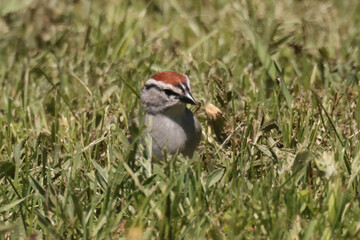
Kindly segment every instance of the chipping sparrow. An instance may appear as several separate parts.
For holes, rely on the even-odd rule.
[[[196,101],[192,96],[190,90],[190,81],[188,76],[169,71],[165,71],[157,74],[147,80],[141,91],[141,102],[146,108],[145,123],[153,126],[147,126],[151,129],[152,143],[152,154],[161,160],[162,156],[162,151],[165,147],[168,154],[173,154],[177,152],[191,158],[201,139],[201,126],[198,120],[188,108],[186,108],[186,103],[196,105]]]

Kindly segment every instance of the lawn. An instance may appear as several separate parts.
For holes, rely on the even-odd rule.
[[[191,1],[169,0],[93,0],[0,0],[0,239],[360,239],[360,2],[356,0],[311,1],[307,0],[238,0],[197,0]],[[190,107],[200,120],[203,130],[200,146],[192,159],[171,155],[161,160],[150,160],[144,138],[144,126],[135,127],[134,119],[145,115],[139,99],[139,92],[145,81],[154,74],[167,69],[189,75],[193,95],[200,105]]]

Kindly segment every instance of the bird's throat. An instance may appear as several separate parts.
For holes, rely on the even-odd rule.
[[[183,103],[180,102],[172,106],[165,109],[164,110],[162,113],[164,115],[168,115],[166,116],[173,117],[182,116],[184,114],[186,107],[187,106]]]

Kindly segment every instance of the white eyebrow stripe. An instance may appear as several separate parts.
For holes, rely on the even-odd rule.
[[[160,86],[164,88],[173,88],[174,86],[170,84],[150,78],[151,79],[148,79],[145,83],[145,85],[155,85]]]
[[[176,93],[181,94],[181,92],[179,88],[177,87],[175,87],[171,84],[165,83],[161,81],[159,81],[151,78],[149,79],[145,82],[145,86],[150,85],[154,85],[159,87],[163,89],[169,89]]]
[[[191,91],[190,90],[186,83],[183,82],[178,85],[182,88],[180,89],[183,90],[185,92]]]
[[[184,74],[182,75],[186,77],[186,83],[189,90],[191,90],[190,87],[190,80],[187,75]]]

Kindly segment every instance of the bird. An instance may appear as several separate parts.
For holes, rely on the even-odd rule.
[[[164,71],[154,75],[147,80],[141,90],[140,94],[141,102],[145,107],[146,111],[145,116],[145,126],[149,129],[152,139],[152,155],[159,159],[163,159],[163,152],[165,148],[168,154],[182,154],[186,157],[192,158],[195,151],[201,139],[202,128],[199,121],[193,113],[186,106],[185,104],[198,105],[191,93],[190,86],[190,81],[188,76],[171,71]]]

